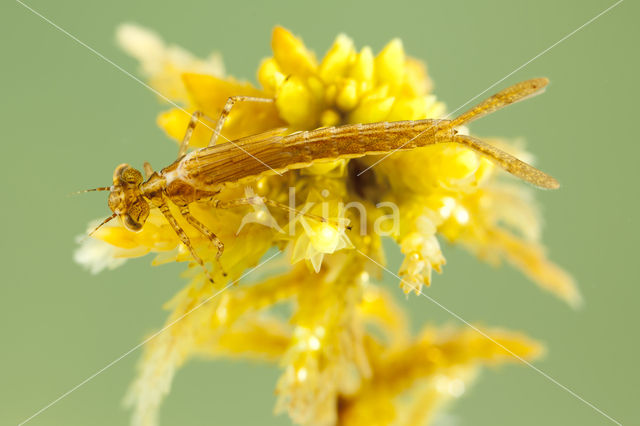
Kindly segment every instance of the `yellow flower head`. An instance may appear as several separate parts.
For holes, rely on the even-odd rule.
[[[325,203],[324,208],[313,208],[307,211],[322,213],[318,210],[332,211],[330,210],[338,211],[335,216],[330,215],[322,215],[327,220],[322,222],[308,219],[304,216],[300,216],[296,222],[292,222],[289,226],[294,226],[299,223],[299,230],[294,238],[292,258],[292,263],[305,259],[310,261],[315,271],[319,273],[325,253],[330,254],[343,249],[353,247],[348,237],[347,232],[349,220],[344,217],[344,213],[336,203]]]
[[[442,272],[446,261],[439,241],[459,244],[493,264],[506,259],[547,290],[575,305],[581,300],[570,276],[548,260],[540,241],[540,217],[528,189],[510,180],[489,160],[463,146],[440,144],[387,156],[319,162],[297,170],[226,186],[219,194],[189,205],[192,214],[223,241],[226,248],[219,262],[229,275],[225,278],[215,262],[218,248],[181,216],[177,206],[169,206],[199,256],[215,271],[215,288],[198,266],[184,274],[192,281],[169,302],[171,331],[150,342],[127,402],[134,407],[134,424],[148,426],[157,423],[158,408],[178,367],[193,356],[248,358],[277,363],[284,370],[277,384],[277,411],[286,411],[295,423],[308,425],[423,424],[449,400],[461,396],[481,365],[514,361],[507,351],[530,360],[542,353],[539,345],[524,336],[499,330],[487,331],[498,346],[473,330],[456,331],[426,326],[418,336],[412,336],[406,316],[391,294],[372,281],[384,263],[383,236],[395,242],[405,257],[397,272],[404,293],[423,294],[432,281],[432,271]],[[180,47],[166,46],[157,35],[129,24],[118,31],[120,44],[140,61],[142,72],[156,90],[182,105],[159,114],[158,124],[174,140],[181,141],[193,110],[204,112],[206,126],[197,126],[190,142],[191,148],[205,147],[228,98],[241,95],[274,99],[270,102],[239,102],[232,108],[217,143],[267,132],[272,135],[335,125],[444,117],[445,106],[436,99],[424,64],[407,56],[400,41],[394,39],[375,55],[368,46],[358,50],[347,36],[341,34],[321,60],[285,28],[275,27],[272,39],[273,56],[262,61],[256,74],[260,87],[225,76],[220,59],[214,55],[202,61]],[[194,266],[193,257],[158,210],[153,208],[142,230],[135,234],[114,220],[84,241],[75,258],[94,272],[119,265],[127,258],[155,253],[154,264],[178,261]],[[259,278],[218,292],[223,285],[251,271],[274,247],[288,253],[255,271]],[[490,139],[490,143],[525,159],[527,153],[505,141]],[[276,308],[286,304],[292,314],[285,320]],[[217,208],[219,201],[234,207]]]
[[[304,129],[341,124],[398,120],[440,116],[444,111],[444,107],[428,94],[431,85],[423,66],[415,60],[406,57],[400,39],[393,40],[375,58],[370,48],[366,47],[357,52],[351,39],[340,34],[320,64],[303,43],[284,28],[276,27],[272,40],[273,58],[264,60],[258,72],[258,78],[265,91],[275,99],[280,116],[294,129]]]

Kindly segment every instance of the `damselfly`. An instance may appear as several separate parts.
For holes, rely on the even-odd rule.
[[[180,147],[178,159],[170,165],[157,172],[153,171],[148,162],[144,164],[145,179],[140,171],[124,163],[115,168],[112,186],[93,189],[88,191],[110,191],[108,204],[113,213],[93,231],[118,216],[126,228],[132,231],[141,231],[152,207],[158,208],[197,262],[205,269],[204,262],[195,251],[187,235],[169,209],[169,202],[175,204],[183,217],[217,247],[217,261],[223,252],[224,245],[215,234],[190,213],[189,204],[210,199],[214,208],[228,208],[240,205],[261,203],[287,209],[292,208],[259,196],[229,201],[216,200],[216,196],[225,186],[246,183],[268,175],[306,167],[315,162],[384,154],[402,150],[410,150],[436,144],[449,143],[463,145],[490,159],[508,172],[538,187],[554,189],[559,186],[555,179],[498,148],[471,136],[461,134],[457,128],[487,114],[541,92],[549,82],[546,78],[536,78],[516,84],[492,96],[468,111],[451,120],[443,119],[432,119],[345,125],[287,134],[287,129],[278,129],[221,144],[216,143],[225,121],[236,102],[271,102],[275,100],[242,96],[229,98],[218,120],[208,147],[187,152],[190,138],[203,115],[198,112],[193,114]]]

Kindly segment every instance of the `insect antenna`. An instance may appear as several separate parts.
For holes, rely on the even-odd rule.
[[[116,217],[117,216],[116,212],[109,217],[104,220],[95,228],[90,232],[89,232],[88,236],[90,236],[93,234],[104,225]]]
[[[110,186],[108,187],[101,187],[90,189],[83,190],[70,193],[69,195],[76,195],[89,192],[100,191],[111,191],[112,189],[112,187]]]

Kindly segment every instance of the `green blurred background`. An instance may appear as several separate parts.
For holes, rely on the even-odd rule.
[[[106,196],[102,192],[70,197],[72,191],[109,184],[114,166],[124,161],[139,166],[145,159],[160,168],[174,159],[176,149],[154,124],[156,113],[164,108],[152,93],[12,0],[0,5],[2,58],[2,210],[0,313],[3,345],[0,363],[0,424],[17,424],[137,344],[146,334],[162,325],[166,315],[160,306],[185,283],[178,277],[183,265],[150,268],[148,258],[135,260],[116,270],[92,276],[72,262],[75,240],[91,219],[107,216]],[[640,424],[638,412],[638,276],[638,143],[634,124],[637,120],[638,4],[628,0],[508,78],[492,91],[534,76],[548,76],[552,83],[546,94],[473,124],[475,134],[526,138],[541,167],[560,179],[562,189],[537,193],[546,220],[545,239],[553,259],[575,274],[587,303],[576,312],[539,289],[512,268],[491,269],[456,247],[442,246],[449,263],[428,292],[435,299],[468,321],[520,330],[546,343],[550,353],[536,366],[623,424]],[[377,50],[393,37],[401,37],[409,54],[427,61],[440,99],[452,110],[607,8],[613,1],[470,1],[374,2],[368,1],[276,2],[262,3],[183,1],[163,4],[152,1],[28,1],[33,8],[134,74],[138,65],[117,48],[113,31],[121,22],[137,22],[202,56],[215,49],[222,53],[229,74],[254,81],[258,62],[270,53],[269,40],[273,25],[286,25],[321,56],[341,31],[353,36],[358,46],[368,44]],[[273,417],[274,385],[280,371],[270,366],[249,363],[193,361],[180,371],[160,416],[164,425],[242,424],[287,425],[286,416]],[[514,364],[497,370],[485,370],[477,383],[452,408],[441,424],[471,425],[614,424],[531,368]],[[32,420],[29,425],[125,425],[129,419],[120,404],[141,353],[137,350]],[[405,302],[399,289],[395,293],[410,312],[415,328],[428,321],[463,325],[425,298],[411,297]],[[399,265],[398,252],[392,252],[391,266]],[[396,278],[386,276],[388,288],[396,287]]]

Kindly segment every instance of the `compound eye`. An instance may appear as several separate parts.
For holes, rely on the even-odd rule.
[[[149,215],[150,208],[147,202],[141,197],[140,197],[131,204],[126,212],[126,214],[122,215],[124,224],[126,228],[132,231],[140,231]]]
[[[135,232],[137,232],[141,230],[143,226],[142,224],[134,220],[129,214],[126,214],[121,216],[124,226],[129,230]]]
[[[112,191],[109,196],[108,201],[108,205],[113,213],[120,213],[123,206],[123,195],[121,191]]]
[[[129,167],[122,171],[120,177],[123,182],[134,185],[139,185],[143,180],[142,174],[137,170],[133,168]]]

